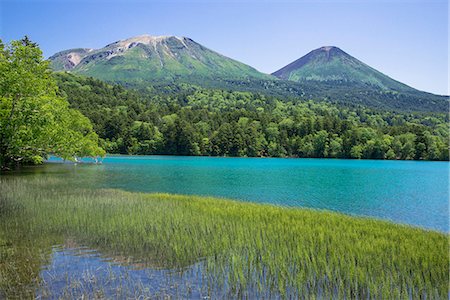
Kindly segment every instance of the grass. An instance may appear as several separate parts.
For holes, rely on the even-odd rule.
[[[181,269],[202,261],[202,275],[210,290],[221,290],[229,297],[244,297],[254,291],[268,298],[278,296],[289,298],[379,298],[387,299],[448,298],[449,276],[448,235],[373,219],[352,217],[332,212],[287,208],[204,197],[157,194],[134,193],[117,190],[93,190],[74,188],[73,184],[59,179],[18,177],[14,178],[0,178],[0,295],[17,295],[19,290],[33,294],[33,286],[39,282],[39,267],[48,260],[52,245],[60,243],[62,239],[70,237],[105,254],[125,256],[154,268]]]

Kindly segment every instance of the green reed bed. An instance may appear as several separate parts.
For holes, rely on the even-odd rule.
[[[352,217],[332,212],[287,208],[204,197],[157,194],[134,193],[117,190],[93,190],[74,188],[74,184],[55,179],[0,178],[0,289],[10,291],[21,286],[20,280],[11,275],[22,268],[19,261],[15,262],[11,253],[12,245],[27,245],[27,241],[52,236],[50,245],[60,239],[69,237],[106,253],[131,257],[137,262],[143,262],[154,268],[183,268],[201,261],[203,266],[203,275],[210,289],[224,290],[227,296],[244,296],[251,290],[266,296],[277,295],[284,297],[315,298],[447,298],[449,278],[448,235],[372,219]],[[28,272],[30,277],[37,276],[34,272]]]

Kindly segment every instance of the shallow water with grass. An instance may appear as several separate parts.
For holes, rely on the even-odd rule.
[[[208,296],[208,292],[202,283],[201,270],[200,264],[196,264],[180,270],[156,269],[141,263],[134,262],[130,257],[118,256],[106,256],[96,250],[78,245],[69,245],[54,246],[48,264],[42,267],[39,275],[41,283],[37,285],[36,298],[63,298],[74,299],[82,297],[91,298],[117,298],[128,299],[139,298],[186,297],[200,299]]]
[[[252,169],[247,163],[239,169],[234,159],[219,159],[213,163],[200,165],[194,173],[183,173],[192,163],[190,158],[115,157],[107,159],[102,165],[68,165],[54,164],[23,170],[0,177],[0,298],[122,298],[245,298],[340,298],[442,299],[448,297],[448,234],[441,231],[422,229],[364,217],[356,217],[334,212],[295,208],[293,204],[277,205],[252,203],[264,200],[255,197],[248,202],[205,197],[123,191],[127,182],[141,183],[127,190],[164,191],[170,186],[173,193],[191,183],[199,189],[182,193],[209,194],[220,176],[232,176]],[[283,167],[269,166],[296,160],[267,160],[249,159],[253,164],[266,164],[261,174],[263,185],[256,180],[227,180],[230,190],[223,188],[224,193],[236,191],[238,187],[253,183],[253,197],[259,193],[258,189],[288,185],[280,180],[267,181],[265,173],[283,172]],[[299,169],[320,169],[331,170],[307,159]],[[141,172],[119,174],[116,169],[148,169]],[[364,167],[358,165],[340,173],[346,175]],[[158,164],[164,165],[165,173],[158,169]],[[147,165],[142,160],[156,160]],[[404,166],[395,168],[406,173]],[[178,175],[182,180],[171,182]],[[317,186],[321,181],[311,181]],[[427,212],[433,217],[433,209]],[[195,183],[204,180],[205,184]]]

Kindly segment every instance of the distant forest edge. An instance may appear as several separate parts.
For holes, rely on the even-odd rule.
[[[449,138],[448,113],[414,112],[398,112],[371,108],[361,105],[346,106],[325,101],[306,101],[295,98],[281,98],[261,93],[243,92],[206,88],[191,84],[148,86],[144,89],[127,89],[120,85],[108,83],[92,78],[59,72],[54,74],[58,84],[60,96],[67,97],[71,107],[77,109],[92,121],[94,130],[99,136],[101,145],[108,153],[135,154],[200,155],[204,156],[273,157],[395,159],[449,160],[448,143]]]

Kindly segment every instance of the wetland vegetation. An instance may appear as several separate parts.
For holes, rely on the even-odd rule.
[[[410,227],[372,219],[353,217],[325,211],[285,208],[268,205],[244,203],[231,200],[179,195],[134,193],[111,189],[87,189],[65,179],[21,176],[0,178],[0,288],[7,297],[21,295],[31,297],[46,285],[39,277],[42,266],[49,262],[52,246],[70,240],[110,256],[125,257],[127,261],[153,269],[176,270],[181,271],[197,264],[206,291],[211,295],[226,297],[242,297],[246,295],[256,295],[307,298],[315,297],[324,298],[446,298],[448,294],[448,234]]]

